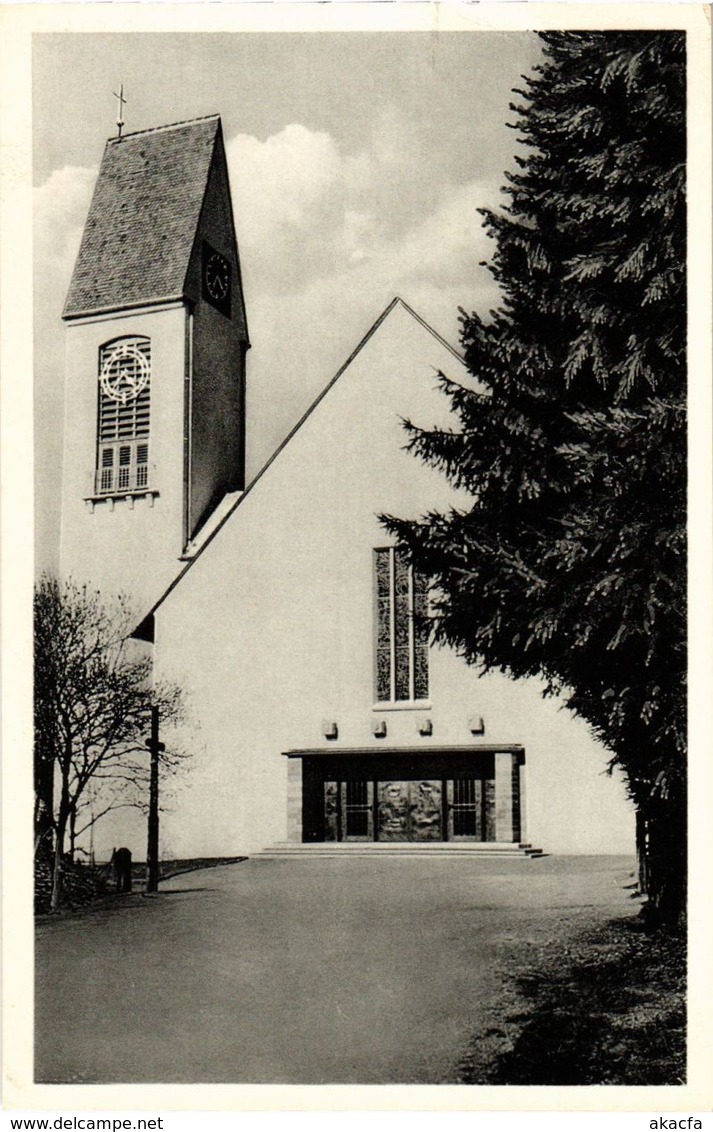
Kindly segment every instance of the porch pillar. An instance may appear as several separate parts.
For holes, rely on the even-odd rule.
[[[499,842],[512,842],[520,840],[519,801],[519,773],[517,753],[507,752],[496,752],[494,756],[495,766],[495,840]]]
[[[287,841],[292,842],[302,843],[303,807],[302,773],[303,767],[301,758],[288,758],[287,763]]]
[[[526,769],[523,755],[518,761],[519,814],[519,834],[516,839],[522,843],[528,842],[527,814],[526,783]],[[517,820],[514,824],[517,830]]]

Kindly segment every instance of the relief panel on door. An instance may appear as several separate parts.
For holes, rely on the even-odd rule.
[[[442,790],[440,780],[422,780],[418,781],[394,781],[378,783],[378,831],[377,836],[379,841],[429,841],[442,839]]]
[[[402,781],[378,782],[378,841],[408,841],[409,815],[409,783]]]
[[[416,841],[443,840],[442,823],[442,784],[440,780],[410,781],[410,833],[409,840]]]
[[[324,781],[324,822],[325,828],[324,837],[326,841],[338,841],[341,835],[339,817],[339,783],[334,781]]]
[[[485,779],[483,785],[484,811],[484,840],[489,842],[496,840],[495,827],[495,783],[493,779]]]

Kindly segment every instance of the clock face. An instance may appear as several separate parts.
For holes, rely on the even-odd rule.
[[[150,376],[149,361],[134,343],[125,342],[112,349],[105,359],[100,376],[101,387],[106,396],[118,402],[125,404],[135,399],[147,384]]]
[[[205,298],[224,315],[230,317],[231,289],[231,265],[225,257],[208,244],[204,242],[202,259],[203,271],[203,293]]]
[[[228,264],[219,254],[213,253],[207,261],[205,278],[208,292],[217,302],[223,302],[229,293],[229,277]]]

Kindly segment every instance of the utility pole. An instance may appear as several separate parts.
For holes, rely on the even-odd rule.
[[[159,871],[159,753],[165,750],[165,744],[159,741],[159,708],[154,705],[151,709],[151,736],[145,743],[151,755],[150,770],[148,828],[147,859],[147,873],[146,892],[158,892]]]

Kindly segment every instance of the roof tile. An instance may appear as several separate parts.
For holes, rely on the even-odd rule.
[[[182,296],[191,251],[195,237],[220,121],[217,116],[128,135],[107,142],[64,310],[64,318]]]

